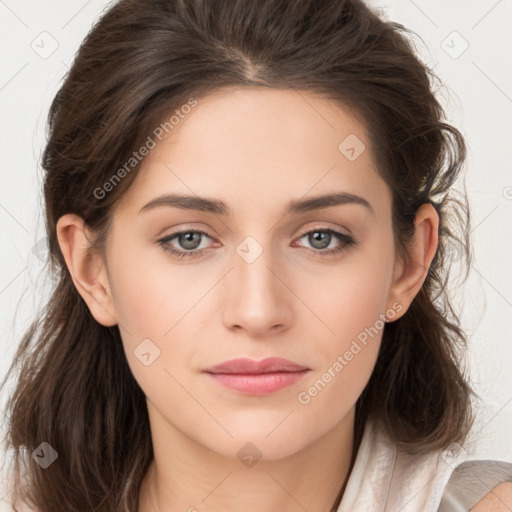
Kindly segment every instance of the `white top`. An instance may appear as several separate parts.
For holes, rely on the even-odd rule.
[[[468,459],[468,453],[455,442],[448,450],[432,452],[426,455],[409,455],[397,449],[396,443],[390,440],[382,430],[369,420],[366,426],[351,474],[337,512],[467,512],[491,490],[500,483],[512,480],[512,463],[496,461]]]

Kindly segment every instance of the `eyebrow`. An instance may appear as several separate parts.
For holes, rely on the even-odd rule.
[[[218,215],[226,216],[230,216],[231,212],[229,206],[221,200],[202,197],[192,195],[176,194],[164,194],[150,201],[142,207],[139,214],[162,206],[206,212]],[[292,200],[286,204],[283,215],[302,213],[340,205],[351,204],[361,205],[367,208],[373,214],[374,210],[368,201],[362,197],[354,194],[343,192],[339,192],[307,198],[299,200]]]

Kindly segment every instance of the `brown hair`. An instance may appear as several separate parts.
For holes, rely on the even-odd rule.
[[[114,207],[135,178],[137,166],[100,199],[95,194],[147,139],[148,134],[173,110],[192,97],[198,99],[220,88],[257,86],[312,91],[339,102],[357,112],[367,129],[379,171],[392,191],[395,245],[404,257],[418,207],[431,200],[441,217],[440,244],[422,288],[403,318],[386,325],[376,367],[356,406],[356,435],[360,436],[368,414],[376,416],[391,437],[412,453],[444,448],[454,441],[462,442],[471,424],[470,390],[458,360],[466,339],[446,291],[450,243],[458,243],[469,266],[469,212],[464,194],[460,200],[450,192],[466,157],[465,143],[459,131],[444,121],[444,112],[433,92],[434,75],[416,56],[404,26],[381,19],[360,0],[121,0],[105,12],[88,34],[52,104],[48,120],[49,139],[43,155],[46,225],[50,254],[50,272],[56,283],[51,298],[24,336],[10,369],[18,368],[17,386],[8,403],[9,427],[6,445],[13,448],[14,494],[41,511],[136,511],[140,484],[153,456],[145,397],[127,365],[118,326],[106,327],[96,322],[73,283],[57,242],[56,221],[67,212],[81,216],[97,236],[90,248],[102,254]],[[31,459],[31,452],[45,440],[59,453],[58,461],[44,471]]]

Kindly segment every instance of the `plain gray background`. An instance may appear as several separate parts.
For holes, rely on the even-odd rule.
[[[452,0],[405,0],[367,1],[384,15],[415,31],[421,37],[415,39],[418,53],[443,81],[439,94],[449,121],[462,131],[469,149],[466,171],[466,185],[471,205],[474,260],[471,276],[462,288],[453,275],[453,286],[469,338],[468,367],[473,383],[483,399],[477,429],[480,440],[475,453],[479,456],[512,461],[512,353],[511,329],[512,295],[510,264],[512,257],[511,225],[512,211],[511,135],[512,131],[512,38],[511,34],[512,0],[482,0],[467,2]],[[51,101],[82,40],[100,13],[109,4],[103,0],[31,1],[0,0],[0,168],[0,309],[1,343],[0,374],[3,378],[22,333],[37,309],[43,305],[47,297],[48,285],[42,272],[44,255],[44,226],[42,213],[40,157],[44,145],[46,116]]]

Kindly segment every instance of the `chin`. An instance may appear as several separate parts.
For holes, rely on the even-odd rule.
[[[239,459],[242,463],[245,458],[262,461],[272,461],[281,460],[291,456],[300,451],[309,445],[310,441],[307,434],[301,432],[297,425],[290,424],[280,431],[283,425],[277,427],[273,432],[269,434],[272,429],[260,428],[256,425],[252,428],[247,427],[236,430],[231,428],[232,439],[226,436],[222,439],[218,439],[219,443],[211,447],[211,437],[208,441],[208,447],[224,456],[235,459]]]

